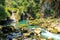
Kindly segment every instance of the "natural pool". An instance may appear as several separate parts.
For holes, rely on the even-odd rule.
[[[40,33],[43,38],[47,38],[50,37],[54,40],[60,40],[60,34],[55,34],[51,33],[44,29],[38,26],[30,26],[29,24],[27,25],[27,20],[22,20],[24,21],[20,21],[19,24],[25,24],[28,26],[26,27],[30,29],[37,28],[41,28],[41,33]]]
[[[42,28],[38,26],[32,26],[28,24],[27,24],[27,20],[21,20],[23,21],[18,21],[20,22],[16,25],[17,27],[23,24],[27,25],[26,29],[27,28],[32,31],[34,31],[31,29],[40,28],[41,28],[40,36],[46,39],[48,39],[48,37],[50,37],[54,40],[60,40],[60,34],[54,34],[47,31],[47,30]],[[20,37],[21,35],[22,37],[21,32],[17,31],[19,32],[13,32],[12,34],[8,34],[7,37],[12,37],[12,39],[19,36]],[[16,37],[16,35],[17,35],[17,36]],[[28,39],[29,39],[29,38],[28,37]]]

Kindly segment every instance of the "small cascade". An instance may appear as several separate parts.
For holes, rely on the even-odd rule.
[[[12,16],[13,22],[16,22],[16,19],[14,13],[12,11]]]
[[[14,16],[14,13],[12,11],[12,16]]]
[[[12,14],[10,18],[13,20],[11,25],[14,26],[15,30],[16,28],[16,19],[14,14],[16,13],[12,12]]]

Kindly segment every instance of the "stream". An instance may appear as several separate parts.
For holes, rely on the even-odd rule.
[[[40,33],[43,38],[47,38],[50,37],[54,39],[52,40],[60,40],[60,34],[55,34],[51,33],[44,29],[38,26],[29,26],[29,24],[27,28],[31,29],[36,28],[41,28],[41,33]],[[27,24],[25,19],[24,21],[23,19],[23,21],[18,22],[21,24]]]
[[[50,37],[54,40],[60,40],[60,34],[55,34],[51,33],[45,29],[42,28],[38,26],[29,26],[31,25],[27,24],[27,20],[23,20],[21,21],[17,24],[15,25],[18,26],[20,25],[18,24],[26,24],[28,29],[32,31],[34,31],[31,29],[37,28],[41,28],[41,31],[40,36],[44,38],[48,39],[48,37]],[[20,37],[22,37],[23,33],[22,35],[21,31],[17,31],[10,34],[7,34],[7,36],[6,40],[12,39]],[[26,39],[24,40],[26,40],[30,39],[28,38]],[[1,38],[1,40],[2,40],[2,39]]]
[[[47,38],[50,37],[54,39],[52,40],[60,40],[60,34],[55,34],[51,33],[44,29],[38,26],[30,26],[27,22],[30,20],[28,19],[26,20],[22,20],[18,22],[18,24],[14,23],[17,21],[15,20],[17,19],[13,18],[14,22],[13,20],[14,24],[13,25],[15,28],[16,30],[16,28],[19,29],[18,26],[20,26],[20,24],[24,24],[28,26],[26,27],[31,30],[31,29],[36,28],[41,28],[41,33],[40,33],[43,38]],[[7,38],[6,40],[8,40],[8,38],[13,38],[17,37],[22,36],[21,33],[22,32],[16,32],[18,33],[15,32],[9,35],[8,33]],[[12,13],[12,16],[14,16],[14,13]],[[23,18],[24,19],[24,15]]]

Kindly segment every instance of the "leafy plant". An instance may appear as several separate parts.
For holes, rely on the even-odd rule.
[[[5,7],[2,5],[0,5],[0,20],[4,20],[8,17],[8,13],[5,12]]]

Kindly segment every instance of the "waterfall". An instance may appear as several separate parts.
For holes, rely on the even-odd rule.
[[[13,19],[12,17],[14,23],[15,21],[16,23],[16,19],[14,13],[12,11],[12,15]]]
[[[15,30],[16,28],[16,19],[14,14],[16,14],[12,12],[11,19],[13,20],[11,25],[14,26]]]
[[[12,16],[14,16],[14,13],[12,11]]]

